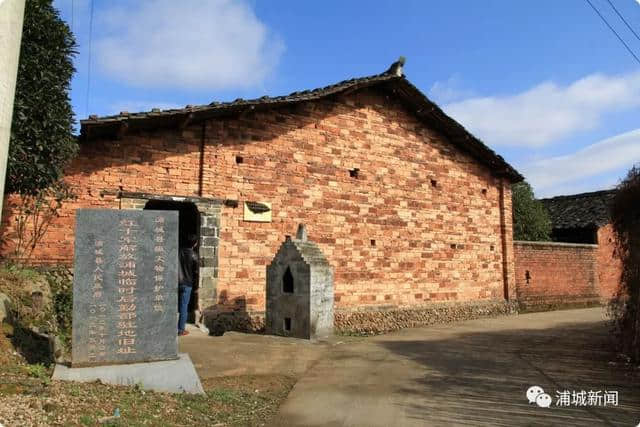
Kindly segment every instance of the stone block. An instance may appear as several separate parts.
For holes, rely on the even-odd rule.
[[[114,364],[173,359],[177,358],[177,343],[178,223],[178,213],[171,211],[142,211],[99,209],[79,209],[76,215],[76,223],[73,298],[73,334],[72,363],[74,367],[81,366]],[[158,236],[162,236],[162,243],[155,243]]]
[[[125,365],[119,365],[92,367],[72,368],[59,364],[54,368],[53,380],[83,382],[92,382],[99,380],[104,383],[125,386],[140,386],[144,389],[160,392],[176,393],[205,394],[198,375],[188,354],[182,352],[177,360],[161,361],[146,363],[137,363]]]

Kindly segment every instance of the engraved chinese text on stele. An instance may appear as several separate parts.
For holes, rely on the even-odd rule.
[[[172,211],[89,209],[78,209],[76,213],[73,298],[73,321],[72,366],[93,366],[177,359],[178,216],[178,212]]]

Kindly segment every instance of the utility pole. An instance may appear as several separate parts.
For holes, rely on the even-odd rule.
[[[15,92],[23,23],[25,0],[0,0],[0,220],[1,218],[5,184],[8,152],[12,119]]]

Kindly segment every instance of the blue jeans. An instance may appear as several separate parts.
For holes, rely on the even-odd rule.
[[[180,284],[179,287],[178,303],[179,313],[178,328],[178,332],[184,331],[187,319],[187,312],[191,294],[192,288],[190,285],[186,285]]]

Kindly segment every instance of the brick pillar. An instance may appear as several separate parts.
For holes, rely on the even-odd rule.
[[[500,220],[501,228],[500,228],[502,248],[503,279],[504,285],[504,296],[506,300],[513,301],[517,299],[515,280],[515,266],[514,255],[513,234],[512,211],[512,207],[511,186],[509,181],[505,179],[501,179],[500,186]]]
[[[196,205],[200,213],[200,248],[199,252],[200,258],[199,283],[199,308],[201,312],[216,304],[217,294],[218,270],[218,258],[221,205],[210,202],[198,202]]]

